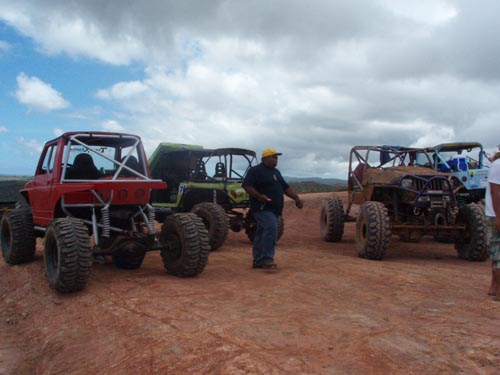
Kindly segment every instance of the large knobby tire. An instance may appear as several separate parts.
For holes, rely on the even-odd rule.
[[[179,277],[189,277],[194,276],[202,272],[208,261],[208,257],[210,249],[208,233],[202,220],[196,214],[190,213],[177,213],[167,217],[160,233],[160,243],[166,247],[161,251],[161,254],[166,272]]]
[[[5,212],[0,222],[0,244],[3,256],[6,262],[13,265],[28,262],[33,260],[36,247],[36,239],[31,211],[25,208],[17,208]]]
[[[86,285],[90,276],[92,261],[92,256],[89,237],[88,230],[84,223],[80,220],[75,218],[68,217],[53,220],[46,231],[44,249],[44,260],[46,272],[50,287],[61,293],[74,292],[83,289]]]
[[[248,239],[253,243],[254,238],[255,238],[257,227],[257,223],[251,211],[249,211],[246,216],[244,226],[245,224],[245,232],[247,236]],[[277,219],[278,230],[277,237],[277,241],[279,241],[282,236],[284,232],[284,225],[285,227],[284,219],[282,215],[280,215]]]
[[[356,229],[355,246],[359,256],[366,259],[379,260],[383,259],[391,236],[390,223],[386,208],[381,202],[368,201],[361,205],[356,224]]]
[[[208,232],[210,247],[212,252],[222,246],[226,239],[228,234],[228,219],[224,209],[218,204],[208,202],[204,202],[195,205],[191,211],[201,218]]]
[[[320,230],[323,240],[330,242],[336,242],[341,241],[344,231],[344,226],[345,216],[341,199],[336,197],[324,199],[321,210],[320,217]]]
[[[464,206],[460,211],[458,215],[457,222],[465,224],[466,228],[465,232],[456,238],[455,245],[459,258],[471,261],[485,261],[488,257],[488,250],[486,236],[486,222],[483,208],[479,204],[472,203]]]
[[[455,221],[455,214],[450,214],[453,212],[450,210],[446,210],[440,209],[442,210],[437,211],[434,216],[432,220],[435,225],[452,225]],[[442,243],[454,243],[457,236],[449,233],[438,233],[433,236],[435,241]]]

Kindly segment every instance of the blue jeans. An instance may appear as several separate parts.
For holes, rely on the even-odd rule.
[[[252,212],[257,222],[257,228],[253,243],[253,266],[259,265],[263,262],[269,260],[274,261],[275,249],[277,241],[278,227],[277,217],[274,212],[266,210]]]

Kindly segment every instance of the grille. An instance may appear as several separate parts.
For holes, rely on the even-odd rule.
[[[434,178],[429,181],[429,182],[426,188],[427,192],[428,190],[443,191],[449,191],[449,184],[448,184],[446,179],[440,178]],[[424,180],[416,179],[415,181],[417,190],[421,191],[425,187],[428,180]]]

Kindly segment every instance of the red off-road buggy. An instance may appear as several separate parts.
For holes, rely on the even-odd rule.
[[[22,198],[14,208],[4,213],[0,223],[0,243],[4,260],[11,265],[30,261],[34,258],[36,237],[45,237],[43,255],[49,285],[59,292],[72,292],[84,288],[88,281],[93,258],[110,258],[118,268],[136,269],[140,267],[147,251],[160,249],[165,269],[168,273],[182,277],[198,275],[203,270],[207,262],[209,251],[208,234],[201,219],[194,214],[182,213],[168,215],[163,224],[158,241],[155,232],[154,211],[148,203],[152,189],[165,189],[166,184],[160,180],[151,180],[146,157],[141,140],[137,135],[100,132],[68,132],[45,144],[33,180],[27,183],[21,191]]]

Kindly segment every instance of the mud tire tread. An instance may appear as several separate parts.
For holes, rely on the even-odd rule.
[[[202,220],[195,213],[176,213],[167,217],[160,233],[160,242],[167,247],[161,251],[161,255],[166,272],[178,277],[190,277],[195,276],[202,272],[208,262],[208,256],[210,252],[210,247],[208,233]]]
[[[53,220],[46,231],[44,247],[44,261],[47,275],[50,287],[61,293],[75,292],[83,289],[86,285],[89,279],[91,273],[92,259],[92,255],[88,230],[84,223],[80,219],[69,217]],[[54,252],[57,252],[57,258],[54,263]]]
[[[13,265],[29,262],[33,260],[36,248],[36,238],[31,211],[29,208],[16,208],[5,212],[0,222],[0,241],[2,253],[6,263]]]
[[[483,207],[476,203],[471,203],[464,206],[459,213],[458,221],[465,222],[469,236],[460,236],[455,242],[455,248],[457,251],[458,257],[465,260],[481,262],[486,260],[489,254],[488,251],[487,238],[486,221]],[[464,241],[463,238],[469,238],[469,241]]]
[[[391,237],[390,222],[386,207],[381,202],[368,201],[361,205],[356,224],[356,233],[355,244],[359,257],[374,260],[383,260]],[[366,227],[366,235],[364,236],[363,226]]]
[[[338,242],[342,240],[344,230],[345,214],[343,208],[342,200],[336,197],[324,199],[321,210],[320,217],[320,229],[323,240],[329,242]]]
[[[208,232],[211,251],[217,250],[219,248],[223,245],[228,235],[229,223],[225,210],[219,204],[208,202],[204,202],[197,204],[192,208],[191,212],[194,213],[202,219]]]

